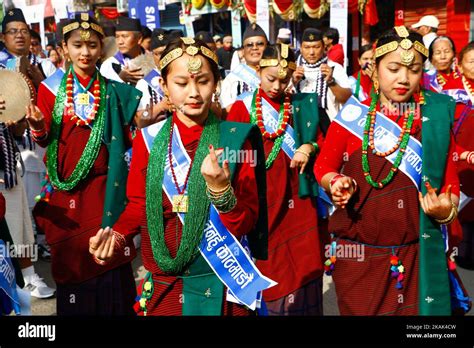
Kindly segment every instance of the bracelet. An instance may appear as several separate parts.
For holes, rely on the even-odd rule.
[[[38,130],[30,129],[30,131],[32,135],[32,136],[36,137],[40,137],[47,133],[46,128],[44,127],[40,130]]]
[[[440,224],[448,225],[452,223],[456,218],[458,213],[458,209],[454,202],[451,202],[452,206],[450,213],[448,217],[444,219],[435,219],[436,222]]]
[[[343,177],[345,177],[345,175],[339,173],[339,174],[334,175],[330,181],[329,186],[329,190],[330,192],[333,185],[334,185],[337,180]]]
[[[45,140],[48,136],[48,132],[43,133],[45,134],[37,135],[32,132],[32,134],[31,135],[33,140],[37,142]]]
[[[308,160],[309,159],[311,155],[307,152],[299,149],[298,149],[294,151],[296,152],[294,153],[300,153],[306,156],[307,156]]]
[[[327,86],[330,87],[334,86],[336,83],[335,79],[333,78],[330,79],[330,80],[326,82]]]
[[[115,241],[114,250],[119,251],[121,251],[125,249],[126,245],[126,241],[124,236],[120,233],[114,230],[113,233],[114,238],[115,236]]]
[[[474,151],[470,151],[472,152],[469,152],[467,156],[466,161],[469,164],[474,164]]]
[[[315,142],[309,142],[308,144],[312,145],[314,148],[314,153],[312,154],[316,154],[317,153],[319,149],[319,145]]]
[[[207,187],[206,192],[207,196],[211,202],[216,208],[220,213],[226,213],[230,211],[235,207],[237,203],[237,199],[234,193],[233,187],[229,184],[227,189],[223,193],[219,194],[213,194]]]
[[[333,177],[330,181],[329,188],[331,192],[331,187],[334,185],[337,180],[343,177],[347,177],[343,174],[339,174],[341,173],[334,175]],[[355,179],[353,178],[351,178],[353,186],[354,192],[357,191],[358,187],[358,185]]]
[[[211,194],[215,195],[219,195],[225,192],[231,187],[231,183],[229,181],[225,187],[225,188],[217,190],[207,183],[206,184],[208,190]]]
[[[107,264],[108,262],[104,260],[102,260],[98,258],[94,255],[93,256],[93,260],[98,264],[102,266]]]

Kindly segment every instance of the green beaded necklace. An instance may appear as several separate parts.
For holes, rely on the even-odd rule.
[[[201,165],[208,152],[208,148],[211,143],[216,148],[219,140],[219,122],[213,114],[209,112],[193,161],[188,183],[189,209],[185,216],[181,240],[176,256],[172,258],[165,242],[164,230],[162,188],[166,158],[168,154],[168,146],[171,128],[171,116],[165,123],[153,142],[153,146],[149,156],[146,185],[146,210],[149,233],[155,261],[163,272],[175,274],[179,274],[199,252],[198,248],[209,214],[210,202],[206,195],[206,184],[201,172]]]
[[[47,169],[50,180],[55,189],[66,191],[72,190],[80,181],[87,177],[98,155],[100,149],[105,123],[106,85],[103,78],[99,73],[100,89],[100,98],[99,109],[88,140],[83,152],[71,175],[63,181],[60,180],[58,174],[58,159],[59,137],[60,135],[66,96],[66,80],[70,70],[64,76],[61,82],[57,95],[53,111],[51,129],[51,141],[47,149]]]
[[[357,79],[355,92],[354,94],[357,99],[359,99],[359,93],[361,84],[360,80],[361,82],[361,71],[359,71],[358,74]]]
[[[281,145],[284,139],[284,134],[275,139],[274,144],[271,151],[266,159],[265,164],[266,169],[269,169],[278,155],[281,148]],[[256,97],[258,92],[258,88],[254,93],[252,101],[252,105],[250,115],[250,122],[253,124],[257,124],[256,105]],[[285,104],[281,103],[279,113],[279,117],[277,129],[280,128],[283,121],[284,109],[284,105]]]
[[[379,96],[377,93],[372,93],[372,99],[367,116],[364,132],[362,147],[362,168],[367,182],[374,188],[381,189],[390,182],[397,171],[401,162],[410,138],[410,133],[414,119],[414,111],[412,110],[409,114],[406,128],[400,131],[405,131],[399,146],[399,150],[395,160],[387,176],[379,182],[374,181],[370,173],[370,168],[368,159],[369,137],[369,131],[373,122],[375,124],[376,111],[375,111]]]

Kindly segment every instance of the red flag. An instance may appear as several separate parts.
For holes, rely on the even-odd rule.
[[[368,0],[368,1],[365,7],[364,16],[364,23],[368,25],[372,26],[378,23],[379,20],[376,7],[375,0]]]

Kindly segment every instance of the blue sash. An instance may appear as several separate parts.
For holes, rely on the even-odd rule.
[[[245,64],[241,63],[233,70],[229,73],[229,75],[233,75],[254,89],[257,89],[260,83],[260,79],[257,74],[255,70],[252,69],[252,68]]]
[[[367,113],[369,108],[358,101],[355,97],[352,96],[344,105],[336,117],[334,121],[362,140]],[[420,192],[421,189],[422,157],[422,144],[414,138],[410,137],[404,156],[398,169],[410,178]],[[377,111],[376,124],[374,130],[374,143],[377,150],[381,152],[387,151],[396,144],[401,128],[394,122],[381,113]],[[392,163],[394,162],[399,150],[397,150],[389,156],[385,158]]]
[[[120,63],[122,67],[125,66],[125,58],[123,54],[119,51],[118,50],[114,56],[115,59]]]
[[[238,301],[253,310],[257,307],[259,292],[277,284],[275,282],[261,274],[252,261],[243,247],[221,222],[217,209],[211,203],[209,219],[205,226],[202,240],[199,249],[202,255],[211,268]],[[172,156],[173,166],[180,188],[183,188],[188,169],[191,164],[191,160],[187,154],[181,141],[178,129],[175,124],[172,142],[173,152]],[[163,183],[163,189],[169,200],[172,201],[172,196],[178,194],[172,178],[170,167],[169,158],[166,158]],[[154,139],[167,120],[164,120],[141,130],[148,152],[152,149]],[[184,226],[185,213],[178,213],[178,216]]]
[[[425,88],[428,89],[433,88],[436,92],[440,93],[442,92],[442,88],[439,84],[436,77],[437,77],[437,71],[436,69],[432,69],[424,72],[424,76],[423,76]]]
[[[0,68],[12,70],[14,70],[14,67],[16,63],[16,59],[12,59],[12,58],[16,58],[5,48],[1,50],[0,51]],[[11,67],[11,63],[13,60],[13,68]]]
[[[0,240],[0,314],[4,314],[8,315],[13,309],[17,315],[21,313],[20,301],[17,292],[16,288],[17,288],[15,276],[15,271],[8,254],[7,248],[3,240]]]
[[[279,112],[271,106],[265,98],[262,98],[262,111],[265,128],[268,132],[272,133],[276,131],[278,126]],[[293,158],[296,150],[297,150],[294,135],[294,129],[288,124],[285,132],[283,136],[284,138],[281,147],[291,160]],[[240,95],[236,100],[242,100],[246,107],[249,114],[251,113],[252,104],[253,96],[253,92],[247,92]]]
[[[267,115],[271,117],[263,117],[265,129],[270,132],[275,132],[277,128],[278,124],[279,112],[262,97],[262,111],[263,115]],[[318,215],[323,218],[326,218],[333,213],[334,207],[331,200],[322,187],[319,186],[317,201],[318,210]],[[284,135],[284,139],[282,143],[282,148],[284,152],[291,160],[294,156],[296,149],[296,144],[294,136],[294,129],[288,124]],[[243,101],[249,114],[251,113],[252,102],[253,98],[253,92],[247,92],[240,95],[237,99]]]
[[[148,75],[144,77],[145,82],[158,94],[160,102],[164,97],[164,94],[159,84],[159,77],[161,76],[159,72],[155,69],[153,69]]]
[[[74,78],[73,97],[75,105],[75,112],[77,116],[81,119],[85,121],[93,108],[93,104],[95,99],[93,95],[90,91],[86,91],[89,97],[88,105],[81,105],[79,102],[79,93],[83,91],[84,88],[79,86],[79,82]],[[55,95],[57,95],[62,79],[65,73],[62,69],[57,69],[55,73],[45,80],[43,82],[46,87]],[[93,125],[93,122],[88,125],[91,129]]]

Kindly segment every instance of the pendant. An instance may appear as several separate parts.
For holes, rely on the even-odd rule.
[[[182,194],[180,195],[173,195],[172,198],[172,207],[173,205],[172,211],[175,213],[187,213],[188,211],[188,195]]]
[[[88,93],[80,93],[76,96],[78,96],[78,104],[81,105],[88,105],[89,103],[89,97]]]

